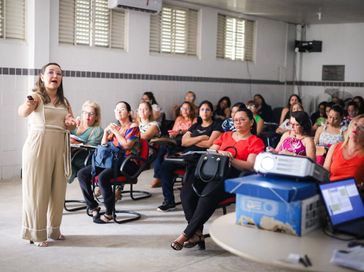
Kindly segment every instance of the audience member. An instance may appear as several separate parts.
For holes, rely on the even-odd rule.
[[[71,144],[78,144],[82,143],[87,145],[96,146],[101,143],[101,141],[103,134],[103,130],[100,126],[101,118],[101,112],[100,107],[97,103],[87,100],[82,106],[82,110],[80,119],[77,119],[77,128],[71,131],[71,139],[70,137]],[[71,163],[72,167],[72,175],[68,179],[68,183],[72,183],[77,174],[78,171],[85,166],[84,163],[89,153],[87,150],[83,149],[76,148],[72,148],[71,151],[72,159]],[[72,135],[77,136],[72,138]]]
[[[257,114],[259,114],[265,122],[273,122],[273,112],[271,106],[267,104],[265,100],[261,94],[255,94],[254,97],[254,102],[257,110]]]
[[[251,110],[254,116],[254,119],[256,123],[256,135],[260,135],[264,128],[264,120],[262,118],[257,112],[254,101],[251,100],[247,102],[246,107],[250,110]]]
[[[222,133],[221,124],[213,119],[213,106],[211,102],[204,100],[199,107],[199,117],[198,122],[192,125],[187,132],[183,135],[182,140],[183,152],[191,151],[203,151],[210,147],[215,139]],[[166,212],[175,209],[175,203],[173,191],[173,186],[174,182],[173,177],[176,170],[182,167],[170,161],[164,161],[161,166],[161,180],[164,199],[162,205],[157,208],[157,210]]]
[[[292,128],[290,124],[290,117],[293,112],[302,111],[304,111],[303,107],[300,103],[296,103],[291,106],[291,109],[290,109],[288,118],[284,120],[276,130],[277,135],[278,134],[282,134],[289,130],[293,129]]]
[[[198,114],[198,107],[195,103],[196,99],[196,94],[192,91],[187,91],[184,97],[184,101],[187,102],[191,103],[195,116],[199,115]],[[179,116],[180,112],[180,105],[175,105],[173,109],[173,111],[176,119]]]
[[[151,188],[159,187],[161,182],[160,181],[161,175],[160,170],[161,172],[161,165],[164,160],[164,156],[168,153],[170,154],[179,151],[181,147],[181,141],[182,137],[188,130],[192,125],[192,124],[197,122],[197,119],[195,117],[194,111],[190,102],[185,101],[185,102],[181,104],[180,109],[180,113],[174,123],[173,129],[169,131],[169,135],[172,139],[176,140],[176,146],[168,148],[168,146],[162,143],[159,147],[158,152],[153,164],[154,168],[154,178],[151,184]]]
[[[28,135],[23,147],[22,162],[23,207],[22,228],[22,238],[39,247],[48,247],[47,238],[55,240],[64,240],[65,238],[60,231],[67,180],[71,170],[69,158],[70,154],[67,130],[75,129],[76,124],[71,107],[63,92],[63,72],[58,63],[48,63],[42,67],[33,91],[18,109],[19,117],[29,117],[30,123]]]
[[[194,168],[187,173],[189,173],[184,182],[181,193],[182,204],[186,219],[188,223],[184,231],[175,241],[171,243],[171,247],[175,250],[181,250],[183,247],[188,248],[193,247],[198,244],[204,244],[204,239],[202,233],[204,224],[211,216],[215,210],[219,202],[227,198],[229,194],[224,191],[224,182],[214,181],[208,183],[200,182],[194,175]],[[253,115],[251,111],[245,108],[235,113],[234,121],[236,132],[229,131],[222,134],[219,138],[215,140],[213,144],[210,148],[218,151],[218,153],[229,157],[231,162],[232,167],[231,171],[227,174],[226,178],[238,177],[242,171],[252,171],[255,161],[256,155],[264,150],[264,144],[262,140],[255,135],[256,129]],[[194,183],[196,186],[203,196],[198,196],[192,187]],[[232,152],[231,146],[236,147],[236,152]],[[219,182],[216,188],[216,182]]]
[[[268,148],[268,151],[270,151],[281,154],[296,155],[306,156],[314,161],[316,160],[314,140],[310,137],[311,131],[311,124],[310,119],[307,113],[303,111],[291,112],[290,123],[292,129],[284,133],[281,138],[280,141],[275,149],[271,148]]]
[[[331,146],[325,159],[324,168],[330,171],[330,181],[334,181],[354,177],[359,188],[362,192],[364,189],[364,119],[364,114],[354,117],[350,123],[347,131],[345,134],[344,141]]]
[[[317,157],[316,159],[317,163],[323,165],[326,152],[331,145],[335,144],[344,140],[344,132],[347,128],[340,125],[343,118],[344,112],[342,108],[338,105],[333,105],[330,111],[325,125],[318,128],[315,134],[314,141],[316,145],[316,152]]]
[[[318,111],[314,112],[311,116],[311,121],[313,125],[312,128],[312,129],[314,133],[317,129],[317,128],[325,124],[327,116],[326,113],[326,108],[327,102],[325,101],[321,102],[320,102],[318,106]]]
[[[352,101],[356,102],[358,106],[359,110],[359,114],[363,114],[364,112],[364,100],[362,96],[356,96],[354,97],[353,97]]]
[[[115,169],[111,168],[104,168],[96,167],[94,170],[91,165],[85,167],[78,172],[78,178],[80,185],[87,207],[92,213],[94,223],[101,224],[111,222],[113,218],[114,198],[110,181],[114,176]],[[124,101],[117,102],[114,112],[119,124],[111,123],[105,128],[101,143],[104,144],[109,143],[123,150],[122,155],[124,160],[127,156],[132,155],[136,156],[139,155],[140,149],[140,144],[139,140],[140,136],[140,132],[137,124],[132,122],[131,109],[130,105]],[[94,197],[92,187],[93,178],[92,173],[93,169],[98,177],[98,184],[104,200],[104,205],[106,210],[104,214],[100,215],[100,209],[99,204]],[[125,168],[128,174],[134,174],[138,167],[137,162],[129,160]]]
[[[152,112],[153,120],[155,120],[158,124],[160,127],[162,123],[163,114],[164,114],[162,109],[158,103],[153,93],[154,92],[144,92],[142,98],[141,97],[141,102],[147,102],[151,104],[152,108]]]
[[[228,118],[223,121],[222,126],[223,131],[235,131],[235,128],[233,120],[235,114],[238,110],[246,108],[245,104],[241,102],[238,102],[234,104],[231,109],[231,118]]]
[[[153,112],[151,104],[147,102],[141,102],[139,105],[138,109],[138,113],[137,122],[138,123],[141,136],[141,138],[149,141],[151,139],[155,137],[159,137],[161,133],[160,128],[158,124],[153,118]]]
[[[291,106],[297,103],[302,104],[301,98],[297,95],[296,94],[292,94],[289,98],[286,106],[282,109],[281,113],[280,120],[279,124],[282,124],[284,120],[285,120],[290,117],[289,116],[290,113],[289,112],[291,108]]]
[[[230,112],[231,102],[229,97],[227,96],[221,97],[217,104],[216,109],[214,113],[214,118],[220,120],[225,120],[225,119],[230,117]]]
[[[359,114],[359,108],[357,103],[353,101],[352,101],[347,104],[347,109],[346,107],[347,114],[344,118],[343,121],[343,125],[348,126],[350,122],[353,118]]]

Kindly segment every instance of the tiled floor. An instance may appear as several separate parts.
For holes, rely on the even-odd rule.
[[[50,271],[54,272],[79,271],[150,271],[240,271],[287,271],[282,269],[252,262],[233,255],[218,247],[211,239],[207,239],[205,251],[201,251],[196,248],[184,249],[180,252],[172,250],[169,244],[186,227],[183,212],[180,207],[176,211],[165,213],[156,211],[156,207],[162,202],[161,188],[153,189],[149,188],[149,183],[153,172],[149,170],[143,173],[137,188],[149,191],[153,193],[151,198],[138,201],[132,201],[126,197],[117,203],[120,209],[132,209],[143,214],[142,219],[124,224],[114,224],[98,225],[93,223],[90,217],[86,216],[84,211],[70,213],[65,211],[63,219],[62,230],[67,239],[63,241],[51,242],[48,248],[38,248],[28,244],[20,238],[21,224],[21,182],[19,178],[0,182],[0,272],[17,271]],[[77,180],[72,184],[67,187],[67,198],[82,198]],[[212,219],[222,215],[221,211],[216,211]],[[243,244],[245,237],[238,237]],[[205,230],[208,231],[208,223]],[[233,211],[233,206],[229,211]]]

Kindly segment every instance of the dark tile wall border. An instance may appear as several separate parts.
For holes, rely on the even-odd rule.
[[[221,83],[251,84],[274,85],[282,85],[287,84],[287,85],[310,86],[339,87],[364,87],[364,82],[344,82],[322,81],[301,81],[295,82],[291,81],[283,82],[272,80],[250,79],[228,78],[204,77],[189,76],[167,75],[145,74],[118,73],[110,72],[82,71],[68,70],[64,70],[64,76],[67,77],[94,78],[117,79],[144,80],[174,81],[204,82]],[[41,69],[25,68],[0,67],[0,75],[30,75],[34,76],[39,74],[40,70]]]

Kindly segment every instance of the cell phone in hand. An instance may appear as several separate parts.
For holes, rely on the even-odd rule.
[[[34,100],[34,98],[30,95],[28,95],[27,98],[29,100]]]

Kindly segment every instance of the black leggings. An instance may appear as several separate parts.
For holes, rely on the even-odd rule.
[[[111,215],[113,211],[114,207],[114,196],[112,192],[112,186],[110,181],[114,176],[114,170],[110,168],[100,168],[96,167],[96,174],[98,177],[98,184],[100,188],[101,193],[104,199],[104,203],[106,211],[106,214]],[[78,172],[78,178],[79,182],[86,204],[89,209],[94,209],[98,207],[99,203],[95,199],[93,194],[92,187],[93,178],[91,174],[92,167],[91,165],[83,168]],[[138,168],[137,164],[134,162],[128,161],[124,168],[128,174],[132,174],[136,172]],[[120,171],[117,175],[121,175]]]
[[[192,185],[196,178],[194,177],[195,167],[193,169],[189,169],[188,175],[184,181],[181,193],[181,199],[183,208],[188,225],[184,231],[184,233],[187,237],[191,237],[197,230],[203,231],[203,226],[212,215],[218,205],[218,203],[232,195],[224,191],[224,182],[220,182],[219,186],[214,190],[206,196],[200,198],[194,191]],[[215,187],[214,182],[203,184],[202,182],[198,182],[200,185],[198,189],[203,194],[211,191],[211,187]],[[236,169],[232,169],[232,170],[227,178],[236,177],[240,174]]]

